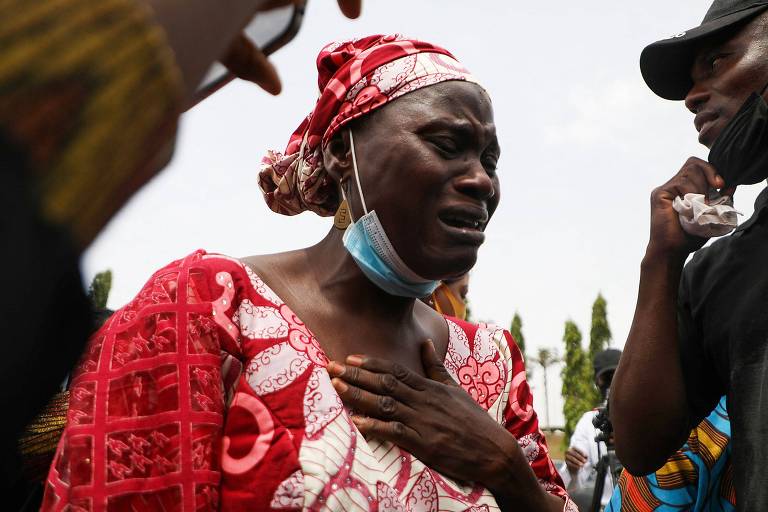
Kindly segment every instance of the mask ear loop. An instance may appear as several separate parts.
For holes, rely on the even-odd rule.
[[[765,93],[767,89],[768,91],[768,83],[766,83],[764,87],[762,89],[760,93],[761,98]]]
[[[352,131],[351,128],[348,130],[350,141],[350,148],[352,156],[352,160],[354,173],[361,202],[364,210],[364,215],[369,213],[367,208],[361,186],[356,159],[356,156]]]

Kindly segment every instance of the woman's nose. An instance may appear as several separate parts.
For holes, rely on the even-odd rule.
[[[456,182],[456,186],[457,190],[478,200],[487,200],[491,198],[495,195],[495,188],[493,179],[483,165],[479,160],[474,160],[469,166],[464,174],[461,175]]]

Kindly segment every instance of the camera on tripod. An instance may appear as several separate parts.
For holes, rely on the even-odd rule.
[[[597,475],[594,488],[590,510],[594,512],[599,512],[601,509],[601,498],[603,495],[606,479],[606,475],[610,475],[611,488],[615,487],[618,483],[621,472],[624,469],[616,455],[613,437],[613,428],[609,418],[608,393],[606,393],[606,399],[603,405],[597,409],[597,414],[593,419],[593,424],[599,432],[595,437],[595,442],[597,443],[599,460],[596,466]],[[606,448],[606,453],[601,455],[601,442],[605,444]]]
[[[609,419],[607,399],[606,400],[601,407],[597,408],[597,414],[592,421],[596,429],[600,431],[598,435],[594,438],[597,443],[603,442],[610,448],[614,442],[612,436],[613,430],[612,425]]]
[[[595,387],[600,391],[603,401],[600,407],[584,413],[575,426],[566,455],[565,467],[566,471],[563,477],[572,499],[582,511],[598,511],[609,502],[614,487],[622,470],[614,451],[613,430],[608,413],[608,396],[614,373],[619,363],[621,351],[614,349],[607,349],[596,353],[593,359]]]

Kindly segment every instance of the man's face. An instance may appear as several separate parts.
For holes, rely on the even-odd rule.
[[[469,273],[467,273],[456,279],[446,282],[446,286],[450,289],[456,298],[460,298],[462,301],[466,301],[466,298],[468,294],[469,277]]]
[[[721,39],[712,41],[702,46],[697,53],[691,72],[693,86],[685,98],[685,106],[695,114],[694,123],[699,135],[699,142],[710,149],[718,136],[744,103],[751,93],[761,91],[768,81],[768,47],[764,36],[763,19],[765,15],[761,15],[738,32]]]
[[[615,372],[613,371],[606,371],[596,377],[596,384],[598,388],[604,393],[611,385],[612,379]]]

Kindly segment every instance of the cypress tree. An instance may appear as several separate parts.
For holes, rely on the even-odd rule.
[[[527,364],[527,360],[525,342],[525,338],[522,331],[522,321],[520,315],[516,312],[515,312],[510,328],[510,332],[522,354],[526,369],[526,375],[529,376],[529,373]]]
[[[592,309],[592,318],[588,359],[588,365],[591,366],[595,355],[601,351],[609,347],[612,337],[607,317],[607,302],[601,294],[598,294]],[[590,391],[591,403],[593,407],[600,405],[602,401],[600,393],[595,386],[591,386]]]
[[[592,402],[593,390],[591,365],[582,346],[582,335],[576,324],[570,320],[565,323],[565,330],[563,340],[565,344],[565,364],[561,372],[562,382],[562,395],[564,399],[565,435],[564,443],[568,445],[577,423],[583,414],[593,408]]]

